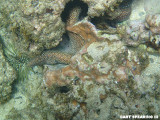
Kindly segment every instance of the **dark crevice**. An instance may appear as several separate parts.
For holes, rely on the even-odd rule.
[[[61,15],[62,21],[65,22],[67,21],[70,13],[73,8],[80,7],[82,10],[79,16],[79,20],[80,20],[87,16],[88,9],[88,5],[85,3],[79,0],[75,0],[68,2],[65,7],[64,10]]]
[[[160,47],[158,47],[157,46],[154,42],[149,41],[147,42],[146,43],[147,47],[150,47],[156,50],[159,50]],[[159,46],[160,44],[158,45]]]
[[[48,94],[49,96],[48,97],[52,98],[55,94],[60,95],[61,94],[65,94],[69,93],[72,89],[71,86],[67,85],[65,86],[61,86],[54,84],[55,85],[51,85],[53,86],[51,87],[46,91],[50,94]]]
[[[66,4],[64,9],[61,15],[62,21],[66,23],[69,18],[69,15],[74,8],[79,7],[81,8],[81,12],[79,16],[79,21],[83,19],[83,18],[87,16],[88,9],[88,5],[82,1],[78,0],[75,0],[71,1]],[[67,32],[63,34],[62,38],[62,42],[55,48],[52,49],[57,50],[58,50],[65,53],[73,54],[71,48],[72,50],[72,47],[70,43],[70,39],[68,35],[68,32]]]
[[[61,87],[57,87],[57,92],[62,93],[66,93],[70,91],[70,90],[69,86],[59,86]]]
[[[112,19],[112,16],[107,13],[106,12],[103,16],[97,17],[92,18],[91,21],[95,26],[96,24],[96,26],[98,29],[100,25],[102,29],[103,26],[105,30],[108,26],[109,27],[111,27],[116,28],[117,24],[122,22],[128,19],[130,15],[131,11],[131,7],[132,3],[134,0],[124,0],[119,4],[120,5],[114,8],[114,12],[112,13],[113,15],[118,13],[116,12],[119,12],[120,16],[118,16],[115,18],[113,17]],[[125,13],[125,11],[129,11],[128,14],[125,14],[123,16],[123,12]],[[107,27],[105,27],[106,25]]]
[[[70,88],[66,86],[61,86],[63,87],[59,87],[60,94],[61,93],[66,93],[70,91]]]
[[[121,2],[119,6],[121,8],[131,7],[131,5],[134,0],[123,0],[122,4]]]

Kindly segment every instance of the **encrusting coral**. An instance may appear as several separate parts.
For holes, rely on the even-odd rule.
[[[45,83],[47,87],[51,87],[54,84],[61,86],[63,86],[70,83],[74,81],[77,77],[83,81],[90,80],[92,80],[101,83],[106,83],[108,79],[109,80],[114,79],[117,81],[126,80],[128,80],[130,75],[131,76],[139,75],[143,69],[147,66],[148,62],[147,62],[147,55],[143,54],[135,53],[131,50],[127,49],[123,43],[119,41],[114,42],[110,42],[107,38],[98,36],[98,33],[96,27],[90,22],[86,20],[84,20],[78,21],[77,16],[75,16],[75,13],[79,14],[80,12],[80,8],[74,8],[70,15],[69,19],[67,20],[67,24],[66,29],[68,32],[70,39],[72,47],[72,49],[78,53],[74,56],[73,56],[71,60],[70,65],[62,69],[54,71],[48,68],[45,70],[44,79]],[[102,60],[96,61],[96,54],[100,55],[101,51],[93,53],[97,50],[97,48],[102,50],[103,56],[102,54],[100,59]],[[104,64],[100,67],[99,64],[100,61]],[[93,45],[95,41],[96,46],[94,49]],[[145,61],[143,65],[140,63],[144,60]],[[135,59],[134,57],[133,59],[131,54],[134,54]],[[51,59],[53,60],[57,58],[56,57]],[[79,50],[81,49],[81,52],[78,52]],[[101,70],[100,69],[102,68],[101,67],[105,69]],[[91,48],[93,50],[88,50]],[[118,62],[123,61],[120,63]],[[103,43],[103,45],[100,44]],[[92,45],[92,47],[89,46]]]
[[[160,14],[148,14],[146,17],[146,26],[151,32],[149,41],[151,45],[152,46],[156,49],[159,49],[160,47],[160,23],[159,18],[160,20]]]
[[[98,17],[102,15],[107,11],[108,11],[108,13],[112,11],[114,11],[115,7],[119,5],[119,3],[120,3],[124,0],[97,0],[99,1],[95,0],[82,0],[83,2],[87,4],[89,9],[88,10],[88,15],[92,17],[93,18],[94,17]]]
[[[146,16],[146,23],[147,23],[149,28],[153,34],[160,34],[160,20],[159,22],[160,18],[160,14],[154,14],[152,15],[150,14]]]
[[[70,53],[73,55],[82,48],[85,44],[89,44],[96,41],[103,40],[103,38],[98,37],[96,31],[97,33],[95,26],[90,22],[89,22],[86,20],[79,21],[79,16],[81,12],[81,8],[80,7],[76,7],[71,11],[69,15],[69,19],[67,21],[66,25],[66,29],[68,32],[68,33],[70,40],[71,45],[71,49]],[[45,58],[47,58],[47,56],[48,53],[44,54],[38,59],[34,60],[30,62],[30,65],[38,64],[38,62],[40,63],[45,62]],[[53,50],[52,54],[50,51],[50,57],[48,55],[48,57],[52,60],[57,59],[55,54],[56,54],[59,53],[57,54],[61,55],[61,53],[58,52],[56,53]],[[62,52],[62,56],[64,56],[64,59],[67,58],[71,57],[70,56],[68,53],[68,55],[63,53]],[[120,13],[119,17],[118,17],[113,20],[117,20],[117,21],[122,18]],[[125,15],[123,16],[129,16],[127,15],[129,14]],[[59,62],[62,61],[64,60],[60,60],[59,61]],[[68,64],[67,62],[66,60],[66,64]],[[55,62],[51,62],[52,64]],[[51,58],[51,57],[52,56],[54,57]],[[58,62],[58,60],[56,61]],[[47,61],[46,63],[48,63]]]
[[[33,66],[34,65],[49,63],[50,64],[62,63],[69,64],[70,62],[71,56],[72,56],[77,52],[86,44],[88,44],[88,45],[93,42],[99,40],[97,39],[101,39],[96,36],[96,29],[93,24],[87,21],[82,21],[78,22],[78,18],[80,13],[80,8],[79,7],[75,8],[71,11],[68,21],[67,19],[66,29],[68,32],[68,33],[70,40],[71,46],[70,53],[59,52],[55,51],[49,52],[49,55],[48,52],[45,53],[39,57],[29,62],[29,65]],[[60,56],[62,57],[59,57]]]
[[[16,2],[12,2],[8,1],[6,2],[11,6],[8,8],[14,8],[15,13],[9,14],[12,9],[8,9],[8,12],[4,13],[3,11],[4,7],[0,8],[2,16],[1,19],[4,26],[9,24],[8,29],[4,29],[6,34],[2,36],[4,40],[4,44],[8,49],[9,47],[7,43],[15,43],[14,47],[17,51],[18,55],[24,55],[29,57],[27,58],[32,58],[36,55],[41,53],[44,49],[49,49],[54,47],[58,45],[61,40],[62,35],[65,31],[65,26],[61,19],[61,14],[64,9],[64,7],[69,1],[63,1],[59,2],[55,1],[51,3],[47,2],[44,5],[42,1],[20,1],[20,4],[17,5]],[[96,34],[91,38],[83,38],[86,33],[91,29],[91,31],[96,31],[92,23],[84,20],[78,23],[79,17],[81,11],[81,7],[75,7],[72,11],[69,17],[72,18],[67,21],[66,26],[70,40],[71,48],[69,53],[62,52],[56,51],[52,52],[45,52],[40,56],[34,60],[28,63],[29,66],[47,64],[63,63],[68,64],[70,63],[70,58],[86,44],[86,42],[90,42],[96,41]],[[93,13],[99,12],[99,15],[103,15],[104,12],[111,11],[122,2],[122,0],[102,1],[98,4],[92,4],[91,1],[84,1],[83,2],[88,5],[88,17],[94,17],[98,15]],[[7,37],[12,38],[15,40],[5,38],[4,36],[9,36]],[[80,33],[78,32],[85,30],[86,28],[86,32]],[[8,19],[8,23],[5,22],[5,19]],[[94,6],[95,10],[94,12],[92,8]],[[78,30],[74,31],[75,27]],[[98,1],[93,1],[96,3]],[[2,3],[6,1],[2,1]],[[76,40],[73,39],[78,39]]]
[[[131,10],[131,4],[132,0],[73,0],[67,4],[82,2],[86,3],[89,10],[85,18],[81,13],[83,13],[83,4],[73,6],[68,17],[62,15],[61,14],[62,20],[66,25],[65,27],[66,33],[62,36],[62,40],[59,45],[46,52],[32,60],[28,64],[28,66],[35,66],[28,76],[29,76],[28,80],[21,82],[22,85],[17,84],[16,90],[21,93],[25,99],[21,99],[19,95],[13,94],[15,102],[20,98],[23,102],[18,104],[14,109],[10,110],[7,119],[48,119],[67,120],[71,119],[75,120],[112,119],[119,119],[119,116],[123,114],[140,114],[144,115],[153,114],[159,114],[159,102],[160,97],[159,92],[159,55],[153,56],[144,48],[148,48],[148,44],[156,44],[153,46],[158,48],[159,44],[157,41],[160,39],[158,34],[153,35],[150,29],[151,25],[148,23],[145,25],[143,20],[129,20],[119,24],[118,22],[122,22],[129,17]],[[99,19],[98,24],[102,24],[103,30],[92,21],[95,18],[89,18],[95,16]],[[47,13],[44,15],[53,13],[52,4],[50,8],[45,9]],[[36,45],[34,42],[28,48],[28,50],[36,50]],[[17,63],[25,61],[22,57],[17,60]],[[35,6],[42,1],[35,1],[32,2]],[[39,30],[39,26],[36,26],[35,32]],[[112,21],[116,26],[107,23]],[[13,56],[7,51],[9,58]],[[34,65],[44,65],[44,67],[38,67]],[[114,30],[106,29],[103,25]],[[58,2],[63,3],[64,0]],[[62,17],[66,17],[66,21]],[[26,102],[26,106],[22,105]],[[69,9],[64,9],[65,12]],[[154,21],[155,20],[151,20],[150,23]],[[16,62],[15,58],[12,59]],[[27,11],[26,14],[30,14]],[[24,107],[19,107],[20,105]]]
[[[92,23],[87,20],[83,19],[84,20],[79,21],[79,16],[81,12],[81,8],[80,7],[76,7],[71,10],[68,19],[66,23],[66,29],[68,33],[70,39],[71,49],[70,53],[66,53],[58,51],[47,52],[33,60],[29,62],[29,65],[34,66],[34,65],[51,64],[63,63],[64,64],[70,64],[69,66],[59,70],[58,71],[46,70],[44,77],[46,86],[52,86],[53,84],[57,84],[61,86],[62,86],[69,83],[66,78],[67,77],[74,80],[77,77],[81,79],[83,81],[91,79],[96,81],[100,83],[105,83],[107,79],[108,80],[114,77],[116,81],[124,80],[128,80],[129,76],[133,76],[137,74],[140,74],[143,69],[141,69],[148,65],[147,64],[147,60],[143,65],[139,63],[144,59],[148,60],[147,59],[147,57],[144,53],[144,55],[139,55],[139,53],[135,53],[135,59],[131,58],[127,58],[127,55],[130,56],[130,54],[134,54],[133,52],[128,49],[127,49],[123,43],[119,41],[115,43],[111,43],[107,38],[99,36],[96,28]],[[107,60],[106,63],[104,60],[103,64],[109,66],[105,69],[109,70],[104,73],[103,73],[96,71],[101,68],[98,67],[99,63],[97,62],[92,62],[98,58],[94,57],[96,54],[92,55],[91,52],[90,52],[86,50],[90,48],[95,49],[97,48],[88,47],[94,42],[102,42],[106,41],[105,45],[103,46],[100,45],[97,47],[109,49],[101,56],[102,58]],[[125,2],[121,4],[119,8],[124,10],[125,13],[126,9],[130,9],[130,5],[132,1],[131,1],[125,4]],[[130,10],[129,12],[122,17],[121,17],[123,13],[117,14],[120,15],[112,19],[112,20],[116,21],[120,20],[120,22],[124,16],[128,17],[130,14]],[[82,52],[78,53],[77,53],[83,46]],[[118,59],[121,59],[122,63],[120,64]],[[70,60],[73,55],[75,55],[72,59],[72,63]],[[122,53],[122,57],[116,57],[121,55]],[[88,76],[88,78],[85,77]],[[95,43],[98,44],[100,43]],[[78,56],[76,55],[79,54]],[[85,63],[88,62],[90,63]]]
[[[69,52],[67,51],[66,53],[65,51],[61,52],[54,51],[49,53],[47,52],[43,54],[38,58],[34,60],[34,59],[29,63],[31,66],[41,64],[49,63],[49,61],[51,59],[50,64],[54,64],[54,58],[56,61],[55,63],[61,63],[62,59],[68,58],[68,59],[69,60],[65,60],[63,63],[68,64],[69,62],[70,56],[72,56],[77,52],[86,44],[88,44],[89,47],[89,44],[96,41],[103,40],[103,38],[101,38],[96,35],[97,33],[97,31],[95,27],[92,23],[85,19],[80,21],[79,20],[82,10],[81,6],[78,6],[74,5],[76,6],[72,8],[68,17],[68,19],[66,22],[66,29],[69,36],[70,40],[71,47]],[[116,3],[121,3],[117,8],[117,10],[111,14],[117,15],[114,18],[113,15],[109,14],[105,16],[109,16],[107,18],[115,22],[120,22],[128,18],[131,12],[131,6],[132,0],[129,0],[129,2],[125,3],[127,1],[123,1],[123,2],[120,0],[121,1],[117,1],[107,2],[111,8],[111,6],[116,6]],[[60,61],[56,58],[56,54],[62,56],[63,56]],[[83,1],[88,4],[88,6],[90,5],[87,1]],[[49,60],[46,59],[48,54]],[[105,9],[107,9],[107,5],[106,4]],[[76,2],[74,1],[72,2],[76,4]],[[80,4],[82,4],[81,1]],[[128,13],[125,12],[127,11]],[[111,4],[113,5],[110,5]],[[107,10],[106,11],[107,13]],[[66,63],[65,62],[66,61]]]
[[[53,1],[49,0],[42,1],[30,0],[25,1],[23,0],[18,1],[16,0],[15,1],[9,0],[1,0],[1,4],[3,5],[0,9],[0,21],[1,21],[0,25],[2,29],[1,30],[1,34],[5,44],[7,47],[7,42],[11,42],[10,43],[14,42],[15,44],[15,48],[19,50],[21,54],[25,54],[27,53],[29,57],[34,57],[35,55],[39,55],[45,49],[50,49],[58,45],[64,32],[65,32],[65,25],[62,21],[61,18],[61,14],[65,6],[65,4],[70,0],[60,0],[62,1],[56,0]],[[19,4],[16,3],[18,2]]]
[[[143,53],[135,53],[131,50],[127,49],[121,41],[111,44],[106,43],[108,42],[96,42],[91,44],[92,52],[90,52],[90,46],[85,46],[73,57],[72,58],[70,65],[59,70],[53,70],[49,68],[46,68],[44,76],[44,79],[46,86],[50,88],[51,86],[55,84],[61,86],[63,86],[73,82],[78,79],[77,78],[83,81],[90,80],[100,83],[106,83],[111,80],[114,80],[118,82],[123,81],[127,81],[132,77],[134,78],[135,75],[140,75],[142,70],[147,66],[148,62],[147,58],[147,54]],[[98,52],[97,56],[101,58],[94,57],[96,58],[91,57],[96,55],[98,50],[99,51],[100,48],[102,52]]]
[[[131,9],[132,1],[134,0],[123,0],[122,3],[119,4],[117,8],[116,8],[112,11],[108,12],[107,10],[106,12],[107,16],[106,14],[107,17],[105,18],[111,21],[109,22],[116,22],[114,23],[119,22],[121,22],[128,19],[131,13]]]

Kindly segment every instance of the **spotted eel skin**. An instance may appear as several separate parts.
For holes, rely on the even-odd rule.
[[[123,2],[116,8],[115,8],[113,12],[108,13],[108,15],[107,19],[112,23],[119,23],[124,21],[128,19],[131,13],[131,7],[133,0],[123,0]]]
[[[35,58],[28,63],[29,66],[41,65],[48,64],[56,64],[58,63],[69,64],[70,62],[71,57],[77,53],[87,42],[82,36],[77,33],[75,33],[72,29],[71,31],[68,29],[67,28],[74,29],[75,26],[74,25],[78,22],[80,13],[81,13],[81,8],[79,7],[75,7],[77,8],[72,9],[70,13],[66,24],[66,30],[68,30],[68,35],[70,39],[70,51],[62,50],[58,50],[45,52],[41,55]],[[120,5],[116,11],[114,12],[119,14],[115,17],[110,19],[113,21],[119,22],[123,20],[128,16],[130,15],[131,11],[131,7],[130,7],[132,0],[124,0]],[[96,39],[95,37],[92,39]],[[88,31],[92,32],[91,30]]]
[[[80,50],[85,43],[81,36],[79,36],[79,35],[68,31],[68,33],[70,40],[70,44],[71,44],[69,49],[70,51],[63,50],[63,47],[62,50],[56,50],[44,52],[43,54],[31,60],[28,64],[28,66],[42,65],[47,64],[55,64],[59,63],[68,64],[70,63],[70,60],[73,55],[75,55],[76,52]],[[73,9],[70,14],[66,24],[66,28],[68,26],[72,27],[76,22],[78,22],[80,11],[81,13],[81,8],[79,7],[77,7]]]

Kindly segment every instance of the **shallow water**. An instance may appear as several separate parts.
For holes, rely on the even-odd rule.
[[[108,0],[101,0],[97,1],[89,0],[60,1],[56,0],[55,1],[45,0],[46,1],[32,0],[1,0],[0,3],[0,68],[0,120],[94,120],[111,120],[135,118],[139,119],[144,118],[159,119],[160,115],[160,24],[160,17],[159,0],[131,0],[126,2],[125,0],[118,6],[119,3],[115,4]]]

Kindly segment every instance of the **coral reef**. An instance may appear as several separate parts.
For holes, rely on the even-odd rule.
[[[152,35],[150,38],[150,43],[153,48],[158,49],[160,48],[160,35]]]
[[[61,14],[63,10],[65,5],[69,0],[67,1],[57,1],[59,0],[53,1],[49,0],[43,1],[35,1],[31,0],[25,1],[21,0],[21,1],[2,0],[1,3],[3,6],[0,10],[1,15],[0,19],[1,23],[1,27],[4,31],[5,33],[1,34],[5,42],[8,41],[13,41],[17,44],[15,44],[15,48],[19,48],[19,50],[22,54],[25,53],[33,55],[34,54],[39,54],[45,49],[49,49],[54,47],[57,46],[60,41],[62,36],[65,31],[65,26],[61,19]],[[16,3],[18,2],[19,4]]]
[[[160,34],[160,23],[159,18],[160,20],[160,14],[154,14],[150,15],[150,14],[146,16],[146,21],[148,25],[149,28],[153,34]]]
[[[29,120],[35,119],[38,120],[49,119],[54,120],[55,117],[54,116],[51,109],[49,107],[44,101],[46,101],[45,95],[46,94],[41,92],[45,90],[44,89],[42,86],[42,67],[34,67],[32,72],[31,70],[28,75],[28,79],[29,80],[17,82],[19,83],[14,86],[14,87],[17,91],[12,95],[12,99],[7,103],[3,106],[0,106],[0,110],[2,111],[0,114],[2,120],[11,120],[15,119],[20,120],[24,119]]]
[[[65,31],[65,26],[64,22],[62,22],[61,18],[61,14],[69,0],[65,0],[59,1],[57,0],[53,1],[49,0],[41,1],[34,1],[30,0],[26,1],[21,0],[21,1],[2,0],[1,3],[3,5],[0,10],[0,15],[1,27],[3,30],[2,38],[4,39],[6,46],[8,41],[13,41],[17,44],[15,44],[15,48],[19,48],[19,51],[21,54],[26,53],[30,55],[39,54],[45,49],[49,49],[54,47],[57,46],[62,39],[61,38],[63,34]],[[82,1],[87,4],[89,9],[88,14],[88,16],[92,17],[101,15],[104,11],[112,8],[122,1],[123,0],[102,1],[98,1],[98,5],[96,1],[84,1],[86,0]],[[18,2],[19,4],[16,3]]]
[[[122,67],[116,68],[114,78],[108,79],[105,75],[111,68],[114,69],[114,67],[104,62],[99,62],[99,68],[94,68],[91,66],[95,66],[99,60],[94,61],[94,59],[89,63],[83,58],[81,54],[83,50],[72,58],[73,62],[77,59],[78,60],[76,65],[73,65],[75,63],[70,63],[74,66],[67,66],[61,70],[46,72],[51,75],[55,75],[57,77],[49,76],[56,81],[50,81],[50,83],[46,83],[48,96],[49,98],[47,102],[52,108],[55,112],[55,116],[57,116],[57,119],[72,119],[76,120],[81,119],[113,119],[118,119],[121,114],[145,114],[145,115],[153,113],[157,115],[159,114],[158,112],[160,109],[155,106],[159,106],[160,104],[158,101],[159,98],[157,93],[158,89],[156,84],[158,84],[159,78],[156,74],[159,72],[159,66],[155,67],[156,64],[159,60],[159,57],[155,57],[151,56],[149,61],[142,57],[140,67],[142,67],[141,71],[135,70],[139,68],[128,70],[127,76],[127,80],[124,73],[127,72],[127,70],[123,72]],[[130,61],[138,61],[135,52],[129,49],[129,53],[127,59]],[[151,71],[154,67],[157,68],[158,71],[151,73]],[[97,44],[102,46],[105,43],[93,43],[93,45]],[[117,57],[116,58],[119,62],[119,53],[115,53]],[[157,99],[154,98],[156,92],[157,94]],[[151,58],[156,61],[152,62]],[[145,65],[146,69],[141,66]],[[47,71],[52,70],[49,68],[45,68],[49,70]],[[149,80],[154,77],[153,81]],[[153,92],[153,87],[156,87],[154,91]],[[131,70],[135,72],[129,73]],[[104,53],[108,52],[105,49]],[[118,62],[117,65],[122,64]],[[119,52],[123,52],[120,49]],[[102,82],[104,84],[98,84]],[[145,63],[142,65],[143,61]],[[132,62],[129,63],[132,65]]]
[[[159,28],[160,30],[159,24],[160,26],[159,19],[159,14],[150,14],[146,15],[145,23],[144,20],[134,20],[129,22],[127,26],[126,24],[125,28],[124,26],[119,26],[118,30],[117,30],[120,35],[123,36],[124,39],[123,39],[126,44],[132,46],[137,46],[141,44],[145,44],[155,49],[159,49],[160,45],[159,40],[159,32],[160,34]]]
[[[141,53],[135,52],[132,50],[130,50],[124,46],[124,44],[119,41],[120,42],[112,43],[114,44],[109,44],[106,42],[97,42],[93,43],[88,47],[84,46],[80,53],[77,53],[73,58],[72,56],[71,64],[68,66],[60,70],[52,71],[50,69],[45,71],[45,82],[46,86],[50,87],[55,84],[62,86],[63,86],[72,82],[77,79],[79,79],[83,81],[90,80],[95,81],[99,83],[106,83],[110,80],[114,80],[118,82],[123,81],[128,81],[129,78],[141,74],[141,72],[147,65],[148,64],[147,55],[145,52]]]
[[[82,0],[86,3],[87,3],[89,9],[88,10],[88,15],[92,17],[96,17],[97,15],[97,17],[104,14],[106,10],[107,12],[108,10],[108,14],[110,11],[114,11],[114,7],[119,5],[116,3],[119,3],[123,1],[124,0],[98,0],[100,1],[92,0]]]
[[[159,54],[159,33],[154,31],[159,30],[158,14],[148,14],[149,12],[145,11],[148,7],[144,0],[139,1],[129,0],[63,0],[59,1],[43,0],[28,0],[24,1],[20,0],[18,5],[16,1],[8,0],[5,2],[2,0],[0,4],[5,4],[0,10],[7,10],[6,13],[0,11],[0,18],[2,21],[0,32],[2,39],[3,52],[2,57],[6,65],[12,65],[16,70],[20,71],[31,65],[32,69],[28,71],[24,80],[16,80],[14,86],[9,83],[10,88],[14,87],[12,97],[6,104],[0,104],[0,118],[6,120],[20,119],[33,120],[94,120],[116,120],[120,119],[120,115],[147,115],[160,116],[160,74],[159,76],[160,68],[159,63],[160,59]],[[2,75],[6,75],[9,73],[3,63],[2,69],[3,71]],[[4,81],[2,81],[2,89],[9,88],[5,86]],[[0,95],[0,100],[6,101]],[[4,80],[9,78],[3,76]],[[31,59],[37,54],[36,58]],[[4,8],[8,5],[8,9]],[[9,18],[8,21],[3,21]]]
[[[113,10],[106,10],[104,14],[98,17],[95,17],[91,19],[91,21],[96,27],[97,28],[102,30],[106,30],[104,31],[111,34],[115,34],[116,33],[116,29],[113,28],[116,28],[118,23],[122,23],[124,21],[128,20],[130,17],[132,9],[132,2],[135,0],[123,0],[122,2],[118,3],[111,9]]]
[[[15,2],[7,1],[8,2],[2,1],[1,0],[1,4],[5,4],[5,6],[1,8],[1,18],[3,31],[1,31],[2,35],[2,38],[6,47],[9,48],[8,43],[15,44],[12,46],[16,49],[17,56],[21,55],[26,54],[25,56],[29,56],[29,58],[32,58],[35,54],[39,54],[45,49],[50,49],[58,45],[59,43],[62,39],[62,35],[65,31],[65,27],[63,21],[62,23],[61,16],[63,9],[64,11],[64,6],[70,1],[62,1],[60,2],[56,1],[52,2],[48,1],[45,1],[45,5],[43,1],[22,1],[18,2],[21,4],[16,4],[16,0]],[[80,33],[74,33],[73,29],[74,29],[76,26],[79,30],[83,28],[78,28],[78,26],[73,25],[77,22],[80,15],[81,10],[79,8],[79,12],[75,9],[71,11],[70,17],[66,24],[67,25],[66,30],[69,31],[68,33],[70,37],[72,49],[71,53],[74,54],[86,43],[82,42],[82,40],[84,36],[77,36],[77,34],[82,34]],[[105,1],[107,2],[101,1],[100,4],[96,7],[95,5],[94,8],[98,9],[103,12],[114,8],[115,10],[114,6],[118,6],[118,4],[122,2],[122,0],[118,1],[119,0],[114,0],[112,1]],[[72,55],[68,54],[62,53],[57,52],[49,56],[55,57],[56,55],[61,56],[65,56],[64,58],[69,59],[64,61],[63,63],[69,63],[70,56]],[[90,12],[90,8],[92,8],[90,1],[82,1],[87,4],[89,8],[88,15],[88,16],[92,17],[94,16],[89,14],[91,13],[95,13],[95,11]],[[39,64],[42,64],[44,62],[48,52],[47,52],[42,55],[44,57],[39,57]],[[90,29],[93,25],[90,23],[85,23],[82,26],[83,22],[81,22],[82,27],[84,27],[83,30],[87,27],[83,26],[87,25]],[[12,9],[8,9],[8,12],[4,13],[3,11],[7,8],[6,5],[10,6],[9,8],[14,8],[14,10]],[[29,63],[29,65],[38,65],[38,60],[36,64],[34,61]],[[120,8],[131,8],[129,7],[125,7],[128,5],[120,5]],[[55,62],[51,62],[51,64],[55,63],[61,58],[56,58]],[[77,42],[76,42],[71,39],[77,39]],[[14,11],[11,15],[11,10]],[[5,26],[9,24],[8,28]],[[45,58],[42,61],[41,58]],[[90,38],[84,38],[87,39],[92,39]],[[49,60],[45,62],[48,63]],[[81,42],[81,44],[78,43]],[[20,58],[22,57],[17,57]],[[37,60],[36,58],[35,61]]]
[[[12,68],[6,60],[4,55],[3,54],[2,46],[0,43],[0,104],[5,102],[9,100],[11,96],[12,90],[12,85],[15,79],[17,78],[15,70]]]
[[[121,22],[128,19],[131,13],[131,5],[133,0],[123,0],[122,3],[121,2],[117,8],[116,8],[111,12],[106,12],[107,16],[106,19],[110,20],[110,22],[113,22],[111,23],[116,22]]]
[[[133,21],[129,21],[124,27],[123,25],[118,27],[117,30],[117,31],[121,37],[122,39],[127,45],[132,46],[137,46],[144,43],[148,42],[150,38],[151,32],[148,30],[147,29],[145,25],[143,20],[131,20]]]
[[[63,53],[55,51],[48,53],[47,52],[42,55],[41,56],[37,58],[32,60],[29,64],[29,65],[34,66],[32,65],[49,64],[54,64],[57,63],[53,61],[55,61],[64,63],[68,64],[72,53],[73,55],[82,48],[85,44],[89,44],[95,41],[99,41],[105,39],[103,38],[98,37],[96,28],[95,27],[92,23],[87,21],[88,20],[82,19],[84,20],[79,21],[80,14],[82,10],[82,8],[76,6],[75,8],[72,8],[69,14],[68,18],[66,22],[66,29],[68,33],[70,40],[71,47],[70,49],[70,53],[65,54]],[[123,13],[124,12],[129,10],[123,10],[125,9],[131,9],[130,5],[132,1],[130,3],[130,1],[126,3],[128,4],[124,4],[125,2],[119,5],[121,6],[120,7],[117,7],[122,10],[122,15]],[[116,17],[111,20],[116,21],[123,21],[121,15],[122,17],[121,13],[118,13]],[[128,11],[127,15],[125,13],[123,17],[127,16],[128,17],[130,14],[131,10]],[[58,57],[61,56],[62,56],[62,58]],[[116,11],[115,13],[112,14],[116,14]],[[119,11],[121,10],[116,10]],[[50,59],[45,59],[48,58]]]
[[[67,51],[67,53],[64,53],[65,51],[64,52],[58,51],[47,52],[40,56],[41,57],[36,58],[29,62],[29,65],[34,66],[32,65],[37,65],[41,63],[42,64],[48,64],[46,63],[52,64],[54,64],[57,63],[52,61],[56,61],[62,63],[66,63],[66,64],[70,63],[69,60],[70,62],[71,55],[73,55],[80,50],[83,46],[87,44],[88,45],[93,42],[96,41],[98,41],[102,39],[97,36],[97,32],[95,27],[92,23],[85,20],[79,21],[79,23],[77,17],[78,17],[80,13],[79,14],[80,9],[79,7],[75,7],[71,12],[67,21],[66,28],[66,29],[68,32],[68,33],[70,40],[71,47],[69,52]],[[75,15],[76,13],[76,17]]]
[[[159,28],[160,30],[159,24],[160,26],[159,19],[159,14],[147,14],[145,20],[141,19],[137,20],[133,20],[129,21],[126,25],[121,25],[117,27],[117,33],[121,36],[123,41],[129,46],[139,46],[141,44],[145,44],[150,47],[155,48],[153,49],[159,50],[160,45],[159,40],[159,32],[160,34]]]

